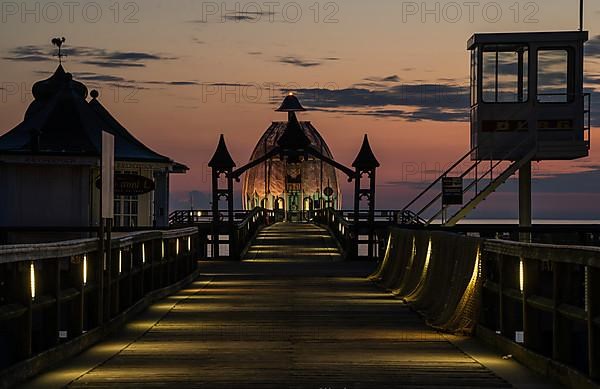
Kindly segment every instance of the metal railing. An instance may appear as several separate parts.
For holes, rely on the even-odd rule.
[[[533,138],[526,138],[498,159],[493,158],[470,160],[473,155],[477,155],[479,147],[475,147],[463,156],[403,208],[403,212],[407,213],[411,212],[410,208],[418,204],[421,200],[425,200],[424,204],[417,208],[419,210],[412,212],[414,219],[409,224],[424,224],[429,225],[441,218],[442,224],[446,221],[445,213],[448,209],[443,203],[443,190],[439,187],[444,179],[448,177],[457,177],[467,183],[463,188],[463,195],[467,197],[463,204],[468,203],[482,194],[498,180],[503,177],[503,173],[514,166],[514,160],[518,161],[528,152],[533,150]],[[462,166],[467,162],[471,162],[466,167]]]
[[[179,226],[190,225],[213,222],[215,218],[212,210],[179,210],[172,212],[169,216],[169,226]],[[234,211],[234,221],[242,222],[254,211],[241,210]],[[217,215],[219,220],[226,220],[226,212],[221,212]]]
[[[199,228],[185,228],[180,230],[136,232],[113,238],[110,244],[110,261],[99,251],[100,243],[98,238],[40,244],[0,246],[0,370],[74,339],[86,333],[103,327],[151,293],[181,281],[195,272],[197,268],[197,259],[205,255],[207,235],[199,235]]]

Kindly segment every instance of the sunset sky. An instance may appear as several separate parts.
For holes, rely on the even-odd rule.
[[[407,2],[396,0],[365,0],[277,2],[163,0],[136,1],[60,2],[2,1],[0,16],[0,135],[8,131],[20,122],[31,99],[31,85],[54,71],[58,62],[50,39],[66,36],[64,66],[78,80],[101,92],[100,101],[138,138],[155,150],[191,167],[189,174],[172,177],[172,207],[189,208],[189,192],[196,191],[197,202],[210,191],[207,165],[221,133],[225,134],[231,152],[238,165],[246,163],[258,139],[273,120],[285,120],[285,115],[274,111],[286,93],[294,90],[307,107],[314,109],[301,115],[302,120],[311,120],[325,138],[338,161],[350,165],[366,132],[382,165],[378,175],[378,208],[401,209],[421,185],[436,178],[434,172],[469,151],[468,96],[469,58],[465,42],[475,32],[569,30],[578,29],[578,0],[567,0],[475,2],[471,9],[462,2],[443,1]],[[591,157],[581,160],[535,164],[534,218],[600,218],[600,153],[593,134]],[[587,1],[586,28],[591,32],[586,67],[587,89],[600,92],[600,2]],[[516,185],[512,181],[476,212],[474,218],[509,218],[517,216]],[[600,94],[596,92],[593,117],[595,125],[600,127]],[[346,191],[345,204],[351,204],[351,192]]]

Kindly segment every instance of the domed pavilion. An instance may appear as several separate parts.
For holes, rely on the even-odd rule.
[[[342,198],[336,170],[333,166],[310,154],[298,155],[292,158],[277,154],[250,169],[245,174],[242,191],[243,207],[250,210],[258,206],[271,210],[281,210],[290,213],[303,214],[310,211],[331,207],[337,209],[341,207]],[[299,121],[296,114],[306,111],[294,94],[289,94],[277,111],[288,113],[288,121],[273,122],[261,137],[250,158],[250,164],[263,158],[277,148],[299,149],[311,148],[327,158],[334,160],[333,154],[322,136],[310,121]]]

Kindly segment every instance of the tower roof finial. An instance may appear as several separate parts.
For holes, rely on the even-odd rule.
[[[291,92],[285,97],[285,98],[282,104],[279,109],[275,110],[278,112],[299,112],[306,111],[306,110],[301,104],[296,96]]]
[[[61,37],[63,38],[53,38],[51,41],[52,44],[58,48],[58,53],[57,55],[59,59],[59,63],[62,64],[62,59],[64,56],[62,53],[61,49],[66,40],[65,37]]]
[[[368,135],[365,135],[362,146],[352,166],[359,169],[366,169],[377,168],[381,166],[374,154],[372,150],[368,139]]]
[[[223,134],[221,134],[219,142],[216,151],[208,165],[209,167],[214,168],[222,169],[232,168],[237,167],[227,148]]]

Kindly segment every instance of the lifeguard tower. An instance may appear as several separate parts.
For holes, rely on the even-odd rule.
[[[528,155],[531,149],[535,149],[534,160],[570,160],[589,156],[589,117],[585,115],[586,100],[590,97],[583,92],[584,44],[588,39],[588,32],[569,32],[476,34],[468,41],[468,48],[471,52],[471,136],[473,151],[472,160],[505,160],[516,161]]]
[[[468,40],[468,49],[471,54],[471,103],[471,150],[407,206],[404,210],[414,212],[413,221],[429,224],[439,221],[444,225],[453,226],[463,219],[512,175],[519,171],[519,203],[520,225],[524,227],[531,226],[531,162],[546,160],[572,160],[589,156],[590,145],[590,95],[584,92],[584,45],[588,38],[588,31],[567,31],[562,32],[506,33],[476,34]]]

